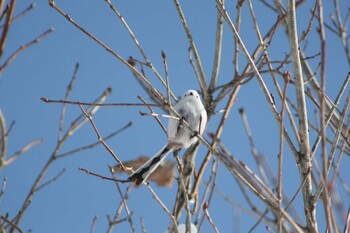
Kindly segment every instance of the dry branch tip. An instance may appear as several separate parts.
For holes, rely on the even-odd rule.
[[[162,49],[161,54],[162,58],[165,59],[166,59],[166,55],[164,51]]]
[[[40,100],[46,103],[49,103],[49,99],[45,97],[41,97]]]

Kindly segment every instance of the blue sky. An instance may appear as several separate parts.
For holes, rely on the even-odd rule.
[[[0,179],[7,177],[7,185],[0,207],[1,214],[9,213],[11,218],[16,214],[35,179],[57,144],[58,124],[61,108],[60,104],[45,104],[39,100],[43,96],[52,99],[63,99],[76,63],[80,64],[71,99],[88,102],[93,100],[110,86],[113,91],[106,102],[138,102],[137,95],[147,96],[140,87],[130,71],[114,57],[72,25],[48,5],[48,1],[37,1],[34,9],[11,25],[2,62],[16,49],[50,28],[55,28],[53,32],[40,42],[21,53],[0,76],[0,107],[9,125],[12,120],[16,122],[8,140],[8,156],[33,140],[44,139],[44,143],[32,149],[0,172]],[[92,150],[84,151],[56,161],[47,172],[44,182],[57,175],[64,167],[66,171],[61,178],[36,194],[20,225],[23,230],[37,232],[89,232],[93,216],[98,215],[95,232],[105,232],[108,225],[106,215],[113,216],[121,200],[114,183],[84,174],[77,168],[82,167],[101,174],[109,175],[107,164],[115,164],[114,160],[101,145]],[[160,73],[164,76],[161,50],[165,51],[168,61],[170,84],[174,93],[180,97],[186,89],[199,89],[198,83],[188,60],[188,42],[172,1],[113,1],[132,29],[149,59]],[[233,107],[221,140],[235,156],[256,171],[256,167],[251,154],[249,144],[238,109],[243,107],[246,111],[258,151],[267,158],[276,175],[277,171],[278,136],[279,130],[257,82],[255,78],[243,86]],[[142,155],[151,155],[164,145],[166,137],[153,118],[140,116],[139,111],[147,109],[139,107],[102,107],[93,118],[102,135],[106,135],[132,121],[132,127],[110,140],[108,144],[122,160],[129,160]],[[81,25],[100,39],[124,58],[133,57],[142,58],[123,26],[104,1],[77,1],[57,1],[56,3]],[[205,73],[209,81],[212,69],[215,40],[216,10],[215,1],[183,1],[182,6],[201,57]],[[131,192],[128,205],[134,213],[133,218],[137,232],[141,232],[140,218],[144,217],[147,232],[165,232],[170,219],[144,186]],[[257,221],[226,202],[219,195],[215,195],[208,211],[221,232],[232,232],[237,228],[246,233]],[[350,69],[338,38],[327,30],[327,95],[333,100]],[[233,35],[225,23],[224,30],[222,60],[218,84],[224,84],[233,78],[232,56],[233,52]],[[237,202],[248,208],[232,175],[220,163],[216,188]],[[287,192],[294,193],[300,183],[299,177],[293,156],[285,145],[284,174],[283,181]],[[95,142],[97,138],[91,126],[87,123],[61,147],[61,153]],[[250,52],[256,47],[257,41],[246,4],[242,12],[241,37]],[[282,60],[285,53],[289,53],[287,38],[280,27],[268,52],[274,60]],[[263,35],[276,19],[276,15],[255,0],[254,8]],[[298,33],[306,29],[313,3],[307,2],[298,11]],[[305,53],[310,57],[319,51],[319,39],[315,30],[319,23],[315,20]],[[171,189],[154,187],[157,193],[171,210],[177,189],[175,184]],[[68,106],[64,128],[81,112],[77,106]],[[207,132],[214,132],[222,115],[214,115],[208,125]],[[350,174],[345,168],[350,165],[350,159],[346,156],[339,170],[344,178]],[[330,24],[329,16],[334,6],[328,1],[324,1],[325,19]],[[165,90],[150,71],[146,70],[151,82],[165,94]],[[26,1],[17,1],[15,15],[31,4]],[[125,222],[117,226],[115,232],[130,232],[129,225]],[[236,16],[235,3],[227,2],[227,8],[232,18]],[[197,167],[207,150],[201,146],[197,158]],[[214,232],[206,219],[201,232]],[[267,86],[277,95],[269,76],[264,76]],[[344,17],[348,5],[345,1],[338,1]],[[347,210],[349,204],[349,198],[342,190],[341,194]],[[246,65],[245,57],[240,55],[240,70]],[[314,106],[309,102],[309,113],[314,120]],[[296,100],[292,85],[288,91],[292,100]],[[253,198],[260,210],[264,212],[264,207],[260,201]],[[312,69],[316,69],[319,59],[311,60]],[[298,197],[294,207],[301,208],[302,199]],[[265,225],[261,223],[256,232],[265,232]],[[209,176],[211,168],[207,168],[205,179]],[[324,223],[320,222],[321,232],[324,231]],[[200,186],[200,193],[204,192],[204,186]],[[128,185],[120,185],[124,191]],[[311,143],[316,139],[311,135]],[[238,213],[239,221],[234,219]],[[322,208],[317,212],[322,214]]]

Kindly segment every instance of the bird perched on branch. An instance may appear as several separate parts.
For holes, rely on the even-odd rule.
[[[168,129],[168,140],[166,144],[163,148],[129,176],[128,180],[136,181],[136,184],[144,183],[153,171],[160,165],[167,155],[174,152],[175,156],[181,148],[187,148],[198,141],[197,134],[201,135],[204,131],[207,123],[207,113],[197,91],[193,90],[188,90],[178,102],[174,105],[173,109],[179,114],[180,118],[179,118],[174,114],[172,114],[173,117],[169,118]],[[186,121],[189,125],[185,124]]]

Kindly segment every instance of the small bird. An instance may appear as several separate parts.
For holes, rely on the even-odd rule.
[[[168,125],[168,140],[166,144],[163,148],[129,176],[128,180],[135,181],[138,185],[145,182],[151,173],[160,165],[167,155],[173,152],[176,153],[182,148],[188,148],[199,139],[195,136],[198,134],[202,135],[205,129],[207,122],[207,113],[203,104],[197,91],[193,90],[188,90],[178,102],[173,107],[175,111],[182,117],[179,119],[170,118]],[[186,121],[193,130],[186,126],[183,121]],[[192,131],[196,129],[196,133]]]

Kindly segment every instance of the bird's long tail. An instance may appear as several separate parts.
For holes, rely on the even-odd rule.
[[[162,149],[146,162],[133,173],[129,176],[128,180],[131,180],[136,181],[136,184],[140,184],[144,182],[154,170],[158,167],[168,154],[169,154],[175,150],[171,148],[168,148],[168,145],[165,145]]]

